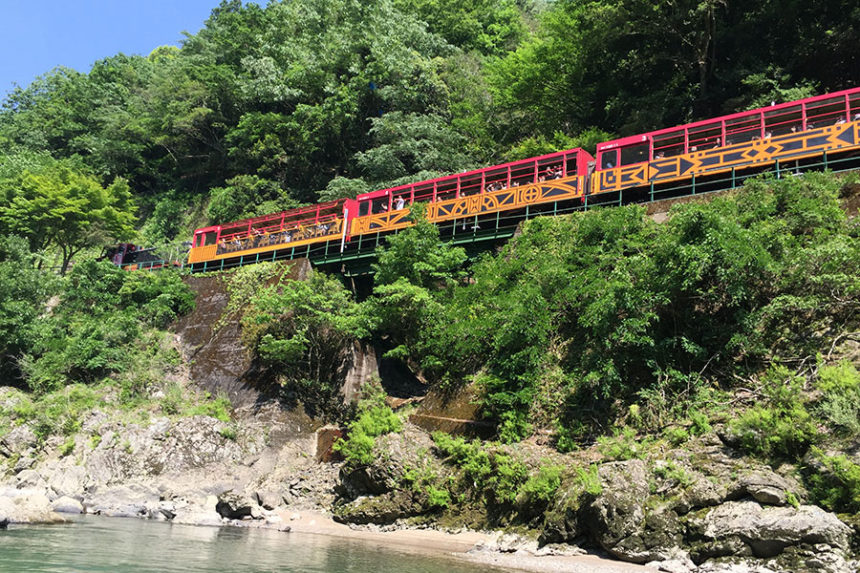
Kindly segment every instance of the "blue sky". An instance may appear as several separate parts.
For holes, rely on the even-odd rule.
[[[60,65],[87,73],[95,61],[118,53],[146,55],[158,46],[167,44],[178,45],[183,38],[182,31],[196,33],[221,0],[0,0],[0,99],[13,88],[13,82],[25,86],[38,76]]]

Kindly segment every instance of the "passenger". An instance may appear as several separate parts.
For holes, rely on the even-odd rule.
[[[545,172],[545,175],[546,179],[554,179],[555,172],[553,166],[548,166]]]
[[[558,165],[556,169],[555,179],[559,179],[562,178],[563,174],[563,169],[561,165]]]
[[[655,155],[655,159],[661,159],[665,158],[665,152],[663,151],[658,151]]]
[[[844,116],[838,118],[834,125],[838,125],[845,124],[846,122],[846,120]]]
[[[721,147],[721,138],[717,137],[713,146],[712,149],[715,149]]]
[[[764,135],[765,140],[767,140],[771,139],[772,135],[772,132],[768,130],[769,131],[765,131],[765,137]]]
[[[405,202],[402,196],[398,196],[396,199],[395,204],[395,208],[396,210],[400,210],[404,208],[405,204]]]

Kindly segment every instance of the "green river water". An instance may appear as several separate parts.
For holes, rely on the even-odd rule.
[[[364,542],[314,535],[241,528],[192,527],[134,519],[80,517],[71,524],[48,526],[11,526],[7,531],[0,531],[0,572],[19,573],[41,572],[60,573],[108,572],[113,573],[170,573],[175,572],[262,573],[277,572],[372,573],[393,572],[416,573],[471,573],[488,570],[486,566],[469,564],[452,558],[415,554]]]

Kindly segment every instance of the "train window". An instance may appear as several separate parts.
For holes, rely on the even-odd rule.
[[[380,198],[374,199],[372,205],[372,213],[377,214],[387,212],[389,209],[389,197],[385,196]]]
[[[617,149],[602,151],[600,162],[601,169],[611,169],[618,166],[617,153]]]
[[[685,153],[685,148],[684,133],[681,131],[654,136],[653,140],[654,152],[654,159],[660,159],[666,157],[672,157]]]
[[[722,146],[722,126],[719,124],[710,124],[703,126],[689,129],[689,152],[701,151]]]
[[[562,174],[565,177],[569,177],[578,174],[578,155],[575,151],[574,153],[566,154],[565,159],[565,168]]]
[[[846,120],[846,113],[845,98],[844,97],[831,98],[806,104],[807,129],[829,126],[838,123],[844,123]]]
[[[529,161],[510,166],[511,180],[511,186],[526,185],[533,183],[535,179],[535,164],[533,161]]]
[[[207,232],[202,236],[203,242],[202,240],[202,245],[197,246],[204,246],[215,245],[217,238],[217,232],[211,231],[212,232]]]
[[[860,93],[856,93],[849,96],[850,118],[853,121],[860,121]]]
[[[365,216],[369,214],[370,208],[370,200],[365,200],[360,202],[359,207],[358,216]]]
[[[508,187],[509,171],[506,167],[503,169],[497,169],[485,172],[484,177],[484,190],[487,192],[499,191]]]
[[[430,184],[417,185],[413,187],[414,198],[413,202],[427,202],[432,201],[433,197],[434,186],[431,182]]]
[[[538,170],[538,181],[544,181],[561,178],[564,173],[564,169],[559,157],[553,157],[551,158],[540,161],[537,166]],[[615,153],[613,151],[607,153]]]
[[[625,166],[648,161],[649,157],[650,146],[648,142],[646,142],[625,147],[621,149],[621,161],[620,165]]]
[[[734,119],[726,120],[725,129],[725,145],[729,145],[747,142],[762,137],[762,118],[759,112],[753,115]]]
[[[481,193],[482,189],[482,179],[480,174],[476,174],[460,178],[460,188],[459,195],[460,197],[474,195]]]
[[[436,201],[443,201],[457,198],[457,179],[440,182],[437,185]]]
[[[774,111],[765,111],[764,115],[765,131],[764,137],[784,135],[802,130],[802,112],[800,104],[786,108]]]

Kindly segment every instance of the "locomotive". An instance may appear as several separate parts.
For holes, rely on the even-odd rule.
[[[556,213],[563,207],[587,208],[588,203],[616,203],[654,199],[655,195],[692,185],[693,192],[710,181],[730,182],[732,187],[743,178],[768,170],[798,170],[813,163],[826,166],[855,158],[860,150],[860,87],[599,143],[594,156],[578,148],[357,195],[356,199],[344,199],[268,215],[195,229],[187,260],[191,270],[214,270],[251,262],[289,258],[322,247],[342,252],[350,245],[374,236],[379,243],[379,237],[411,225],[411,205],[423,202],[429,222],[455,229],[459,223],[474,229],[503,216],[514,218],[539,213]]]

